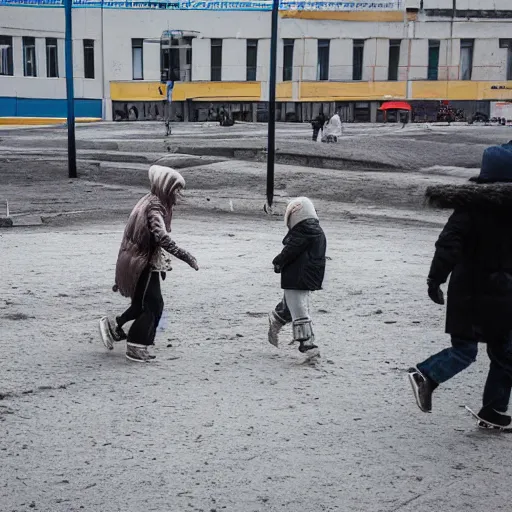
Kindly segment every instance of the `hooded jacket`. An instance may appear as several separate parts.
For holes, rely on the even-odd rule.
[[[425,195],[430,206],[455,209],[436,243],[436,249],[428,278],[439,284],[445,283],[451,274],[448,292],[446,331],[462,339],[488,341],[506,336],[512,329],[512,184],[496,183],[485,185],[441,186],[429,187]]]
[[[281,287],[285,289],[306,290],[314,291],[322,288],[325,271],[326,237],[320,225],[316,211],[313,204],[308,198],[300,197],[290,202],[285,213],[285,223],[290,230],[283,241],[284,248],[280,254],[274,258],[273,263],[276,272],[281,274]]]
[[[160,247],[176,257],[190,264],[195,259],[186,251],[179,248],[169,235],[171,230],[172,210],[176,200],[177,188],[185,188],[185,179],[176,171],[167,167],[153,165],[149,170],[150,192],[138,202],[131,213],[125,228],[117,260],[114,290],[120,292],[123,296],[133,298],[136,286],[142,273],[148,266],[156,249]]]

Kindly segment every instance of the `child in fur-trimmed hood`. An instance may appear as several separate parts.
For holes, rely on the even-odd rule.
[[[115,341],[127,339],[127,359],[139,362],[146,362],[155,358],[147,353],[147,347],[153,344],[157,328],[162,315],[164,305],[160,287],[160,277],[165,280],[166,272],[170,270],[170,254],[198,270],[197,261],[191,254],[179,247],[170,237],[172,214],[178,196],[185,187],[185,181],[181,174],[168,167],[153,165],[149,170],[150,192],[143,197],[133,209],[125,229],[117,261],[114,290],[131,299],[131,305],[125,312],[114,320],[105,317],[100,320],[100,331],[105,345],[111,350]],[[134,320],[127,336],[122,329],[123,325]]]
[[[305,197],[299,197],[289,202],[285,215],[285,224],[289,230],[283,241],[284,248],[279,255],[274,258],[273,263],[275,272],[281,274],[281,286],[284,291],[284,298],[269,315],[269,326],[268,339],[271,344],[278,347],[278,335],[281,329],[288,323],[292,322],[294,341],[299,341],[299,351],[306,354],[310,357],[318,355],[318,348],[315,344],[315,339],[312,327],[312,322],[309,312],[310,291],[321,290],[325,273],[326,257],[326,237],[320,225],[317,213],[311,200]]]

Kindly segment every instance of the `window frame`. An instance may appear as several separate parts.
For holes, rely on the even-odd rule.
[[[132,80],[138,80],[136,81],[144,80],[144,52],[143,48],[144,38],[131,38],[132,48]],[[135,50],[140,50],[140,76],[136,76],[136,68],[135,63],[137,51]]]
[[[283,39],[283,82],[293,81],[293,67],[294,69],[293,63],[294,57],[295,39]],[[287,63],[287,54],[290,61],[290,63]],[[289,51],[291,48],[291,52]]]
[[[330,39],[318,39],[317,48],[317,81],[328,81],[330,73]],[[320,55],[325,52],[324,56]]]
[[[59,78],[58,40],[57,38],[45,38],[45,43],[46,65],[46,78]],[[55,62],[53,63],[54,67],[54,70],[51,69],[51,60],[50,49],[54,49]],[[52,75],[51,71],[55,71]]]
[[[22,36],[23,62],[23,69],[25,77],[37,77],[37,61],[36,42],[36,38],[31,36]],[[31,59],[28,58],[29,54],[31,55]]]
[[[471,81],[473,73],[474,53],[474,49],[475,39],[461,39],[460,44],[460,81]],[[462,68],[462,57],[464,48],[469,50],[469,64],[468,69],[466,74]]]
[[[8,36],[0,35],[0,45],[5,46],[2,50],[3,52],[5,49],[6,57],[6,72],[1,72],[3,71],[3,67],[0,68],[0,76],[14,76],[13,48],[13,36]]]
[[[439,78],[439,69],[440,49],[441,41],[436,39],[428,40],[428,53],[427,76],[427,80],[432,81],[437,81]],[[431,65],[431,58],[434,53],[437,53],[437,57],[435,60],[436,66]]]
[[[84,39],[83,42],[84,69],[84,79],[95,79],[95,41],[92,39]],[[88,65],[86,56],[90,53],[92,64],[92,69],[88,69]],[[92,74],[90,71],[92,70]]]
[[[400,57],[402,41],[401,39],[389,39],[389,50],[388,73],[388,81],[398,81],[400,62]],[[392,61],[393,56],[393,69],[391,65]],[[397,49],[397,55],[394,54]]]
[[[222,61],[223,41],[222,39],[214,38],[210,40],[210,77],[212,82],[222,82]],[[217,59],[218,56],[219,64],[214,66],[214,55]],[[216,52],[220,52],[217,55]]]
[[[246,81],[252,82],[257,80],[258,54],[258,39],[247,39],[246,44]],[[254,56],[254,62],[252,65],[249,61],[251,56]]]
[[[499,41],[499,45],[500,49],[508,49],[507,56],[507,60],[506,79],[507,81],[512,80],[512,38],[504,38],[506,39],[501,38]]]
[[[353,39],[353,51],[352,74],[352,81],[363,81],[364,63],[364,59],[365,41],[367,40],[361,39]],[[356,56],[360,51],[360,62],[356,67]]]

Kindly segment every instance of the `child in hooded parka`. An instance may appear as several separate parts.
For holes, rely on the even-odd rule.
[[[176,170],[164,166],[154,165],[149,170],[150,192],[143,197],[133,209],[125,229],[117,261],[114,290],[131,299],[131,305],[123,314],[113,319],[104,316],[100,321],[100,332],[105,345],[108,349],[113,350],[113,342],[127,339],[126,358],[138,362],[147,362],[155,358],[147,352],[147,347],[154,344],[155,334],[162,315],[164,305],[160,287],[160,278],[165,279],[166,273],[171,270],[170,254],[197,270],[197,261],[190,253],[179,247],[170,237],[172,215],[178,196],[185,187],[185,180]],[[127,336],[123,329],[123,325],[134,320]]]
[[[289,202],[285,215],[285,224],[289,230],[283,241],[284,249],[273,259],[274,271],[281,274],[281,286],[284,291],[284,298],[269,315],[269,326],[268,339],[271,344],[277,347],[279,342],[278,337],[280,331],[287,323],[293,323],[293,340],[299,342],[299,351],[311,357],[319,354],[312,327],[312,321],[309,313],[310,305],[310,292],[322,289],[325,271],[326,257],[326,238],[313,203],[307,197],[299,197]]]

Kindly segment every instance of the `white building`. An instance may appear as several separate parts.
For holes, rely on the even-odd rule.
[[[339,107],[346,120],[375,121],[381,115],[377,108],[386,100],[406,100],[412,102],[418,117],[432,117],[443,99],[468,115],[477,110],[489,113],[495,102],[512,101],[512,0],[406,0],[406,10],[375,12],[284,11],[280,12],[277,95],[279,120],[309,120],[321,109],[327,113]],[[146,4],[143,9],[126,2],[114,5],[98,2],[99,7],[82,7],[73,9],[74,73],[77,116],[108,119],[152,119],[161,117],[165,88],[161,83],[161,61],[179,80],[173,90],[173,113],[177,119],[202,120],[222,106],[232,110],[236,118],[248,120],[265,119],[269,68],[271,13],[255,11],[206,11],[170,9],[171,3]],[[47,5],[58,0],[0,0],[0,118],[27,117],[65,117],[64,9]],[[183,38],[172,41],[178,48],[162,51],[156,41],[165,30],[183,30]]]

